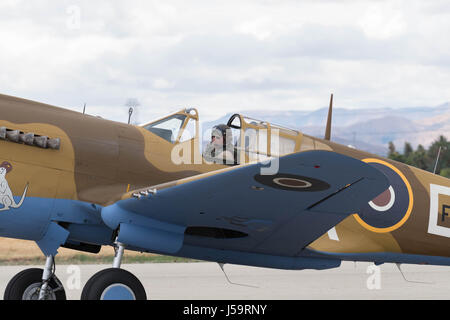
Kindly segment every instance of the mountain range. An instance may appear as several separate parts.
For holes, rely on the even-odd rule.
[[[362,150],[384,156],[388,154],[388,145],[391,140],[398,151],[402,152],[405,142],[409,142],[415,148],[420,144],[426,148],[441,135],[450,138],[450,102],[433,107],[353,109],[337,108],[333,109],[332,140],[341,144],[350,145]],[[323,137],[325,130],[328,108],[324,108],[313,111],[248,111],[242,111],[240,114],[301,131],[306,134],[318,137]],[[202,123],[203,128],[210,128],[215,124],[227,122],[231,114],[211,122]]]

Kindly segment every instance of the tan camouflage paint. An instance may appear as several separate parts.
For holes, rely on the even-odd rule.
[[[223,165],[195,164],[174,165],[171,160],[171,155],[174,145],[142,128],[111,121],[22,99],[0,95],[0,112],[1,116],[0,125],[5,127],[61,139],[61,150],[44,149],[0,140],[0,161],[10,161],[13,165],[13,170],[8,176],[8,180],[15,195],[20,195],[26,183],[30,185],[28,196],[81,200],[102,205],[112,204],[118,200],[131,197],[134,192],[150,188],[160,189],[234,169]],[[335,227],[340,241],[331,240],[326,233],[308,247],[320,251],[344,253],[385,252],[398,252],[442,256],[450,256],[450,240],[446,237],[428,233],[430,209],[430,183],[450,188],[450,180],[382,157],[353,149],[325,140],[303,135],[296,151],[319,150],[328,150],[356,158],[361,160],[370,158],[383,160],[393,166],[403,174],[411,186],[414,201],[410,215],[404,224],[396,230],[384,233],[374,232],[362,226],[354,215],[350,216]],[[450,197],[443,195],[438,198],[439,208],[444,204],[450,205]],[[191,140],[183,143],[198,150],[198,140]],[[450,218],[445,222],[436,222],[445,228],[450,227]],[[439,221],[443,212],[438,212]]]

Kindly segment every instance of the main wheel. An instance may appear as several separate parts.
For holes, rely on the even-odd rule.
[[[6,288],[4,295],[4,300],[38,300],[42,284],[43,269],[28,269],[19,273],[11,279]],[[54,275],[48,284],[46,300],[66,300],[66,296],[65,291],[61,283],[57,277]]]
[[[110,269],[102,270],[89,279],[82,291],[81,300],[147,300],[145,289],[139,280],[131,273],[122,269],[112,268]]]

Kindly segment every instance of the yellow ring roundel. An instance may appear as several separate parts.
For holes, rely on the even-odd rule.
[[[361,212],[354,214],[353,216],[359,224],[368,230],[379,233],[384,233],[391,232],[401,227],[409,218],[412,211],[414,202],[412,189],[410,183],[402,172],[393,165],[385,161],[373,158],[368,158],[361,161],[372,165],[384,173],[391,184],[388,190],[378,197],[385,199],[380,200],[390,203],[383,209],[382,205],[379,206],[374,203],[378,198],[374,199],[361,209]]]

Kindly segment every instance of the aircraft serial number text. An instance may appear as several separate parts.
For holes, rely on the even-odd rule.
[[[267,305],[257,305],[245,304],[241,305],[239,304],[235,304],[216,306],[196,306],[192,304],[189,306],[185,306],[183,311],[183,315],[201,315],[208,316],[213,318],[219,315],[223,318],[223,316],[228,317],[244,315],[264,315],[266,311]]]

